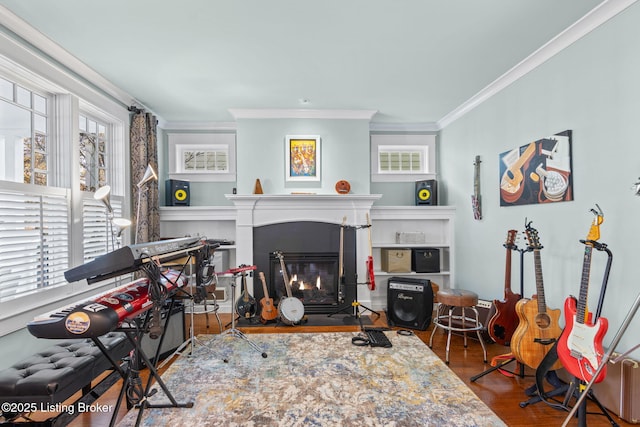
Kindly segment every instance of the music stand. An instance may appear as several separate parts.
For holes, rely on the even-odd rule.
[[[255,265],[251,266],[244,266],[228,270],[225,274],[233,274],[235,279],[231,282],[232,294],[231,300],[232,302],[232,315],[231,328],[221,332],[220,337],[229,336],[243,339],[264,358],[268,357],[267,353],[263,351],[260,347],[248,338],[243,332],[236,328],[236,317],[234,312],[233,314],[233,304],[235,304],[236,298],[236,285],[235,280],[239,276],[246,276],[247,271],[258,269]]]

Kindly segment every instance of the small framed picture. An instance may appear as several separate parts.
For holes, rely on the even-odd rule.
[[[285,154],[286,174],[286,181],[320,181],[321,160],[320,137],[316,135],[288,135],[286,138]]]

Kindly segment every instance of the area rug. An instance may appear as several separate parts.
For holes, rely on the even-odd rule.
[[[352,315],[339,313],[331,316],[324,314],[307,314],[300,323],[300,326],[359,326],[361,321],[363,326],[372,325],[372,321],[370,315],[364,315],[360,317],[360,320]],[[286,328],[290,328],[292,327],[275,320],[263,325],[257,318],[248,320],[243,318],[238,318],[236,325],[238,327],[256,327],[273,326]]]
[[[387,335],[393,344],[391,348],[354,346],[351,341],[356,332],[269,334],[245,335],[259,350],[255,349],[247,340],[232,334],[198,336],[201,343],[191,356],[183,355],[174,362],[161,377],[178,402],[194,401],[193,408],[145,408],[140,425],[205,426],[490,426],[506,426],[417,336],[402,336],[389,331]],[[135,425],[138,410],[131,410],[118,425],[123,427]],[[167,403],[166,395],[160,390],[148,400],[152,403]]]

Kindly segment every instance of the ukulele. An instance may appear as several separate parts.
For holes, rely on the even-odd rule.
[[[546,305],[542,272],[540,250],[542,249],[537,230],[528,223],[525,230],[529,248],[533,250],[534,258],[536,285],[536,294],[530,299],[524,298],[517,302],[515,309],[519,319],[519,323],[511,339],[511,350],[515,358],[520,362],[534,369],[538,367],[562,332],[558,322],[561,313],[560,309],[548,309]],[[549,370],[555,370],[561,368],[561,362],[557,360]]]
[[[599,226],[603,221],[602,211],[591,210],[596,216],[591,226],[586,240],[582,241],[585,245],[581,283],[578,300],[573,296],[569,296],[565,301],[564,309],[565,329],[558,342],[557,349],[558,356],[566,370],[572,375],[586,382],[592,381],[595,372],[601,363],[604,354],[602,342],[608,328],[608,322],[607,318],[599,317],[594,324],[592,318],[592,313],[588,313],[587,301],[592,250],[600,236]],[[593,382],[596,383],[600,382],[606,377],[606,367],[605,365]]]
[[[372,254],[371,224],[368,212],[366,215],[367,221],[368,232],[369,248],[369,255],[366,260],[367,278],[367,283],[368,287],[371,291],[375,290],[375,285],[374,264]]]
[[[273,299],[269,297],[268,289],[264,273],[260,271],[259,276],[261,280],[263,288],[264,296],[260,301],[261,309],[260,316],[260,320],[264,325],[269,321],[276,319],[278,317],[278,313],[277,308],[274,307]]]
[[[293,325],[299,323],[304,316],[304,304],[297,298],[292,296],[289,278],[284,261],[284,255],[280,252],[275,252],[275,254],[279,259],[281,267],[281,271],[287,295],[287,296],[280,299],[278,307],[278,311],[282,322],[287,325]]]
[[[241,273],[242,280],[241,282],[243,289],[242,295],[241,296],[236,303],[236,311],[239,316],[248,319],[252,318],[256,315],[257,311],[257,302],[255,298],[249,294],[247,287],[246,280],[246,276],[247,274],[245,270],[242,270]],[[241,269],[244,266],[240,266]]]
[[[518,317],[515,311],[515,305],[521,299],[520,295],[512,292],[511,287],[511,251],[516,248],[514,243],[517,234],[517,230],[508,230],[507,239],[504,245],[506,249],[506,269],[505,276],[504,301],[494,300],[494,304],[496,308],[496,312],[488,322],[487,329],[490,336],[496,343],[506,346],[510,344],[510,341],[515,330],[518,325]]]

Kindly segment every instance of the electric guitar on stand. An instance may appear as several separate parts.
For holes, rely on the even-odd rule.
[[[368,287],[371,291],[375,290],[376,285],[375,282],[374,267],[374,263],[372,253],[371,223],[369,215],[367,212],[366,216],[367,220],[367,224],[369,245],[369,255],[366,262],[367,274],[367,283]]]
[[[529,222],[526,226],[525,233],[529,244],[529,248],[533,250],[536,282],[536,295],[531,299],[523,298],[516,303],[515,309],[519,319],[518,325],[511,339],[511,350],[516,360],[534,369],[538,367],[562,332],[558,322],[561,313],[560,309],[548,309],[546,305],[542,272],[540,251],[542,247],[539,240],[538,232]],[[549,370],[555,370],[561,368],[561,362],[557,361]]]
[[[598,207],[598,211],[591,209],[596,217],[593,221],[587,237],[583,242],[585,246],[581,283],[578,300],[573,296],[566,298],[564,306],[565,329],[558,342],[557,349],[558,356],[566,370],[572,375],[589,383],[601,363],[604,354],[602,342],[608,328],[608,322],[607,318],[599,317],[594,323],[592,319],[592,313],[588,313],[588,291],[592,251],[594,246],[601,245],[597,241],[600,236],[599,226],[603,221],[602,211]],[[606,365],[594,380],[594,384],[600,382],[606,377]]]
[[[487,326],[487,330],[491,338],[497,343],[503,345],[508,346],[515,330],[518,325],[518,317],[515,310],[516,303],[521,299],[521,295],[511,291],[511,251],[516,248],[515,241],[517,230],[509,230],[507,236],[506,243],[503,245],[506,249],[506,261],[505,276],[504,301],[494,300],[494,304],[496,308],[496,312],[489,321]]]

